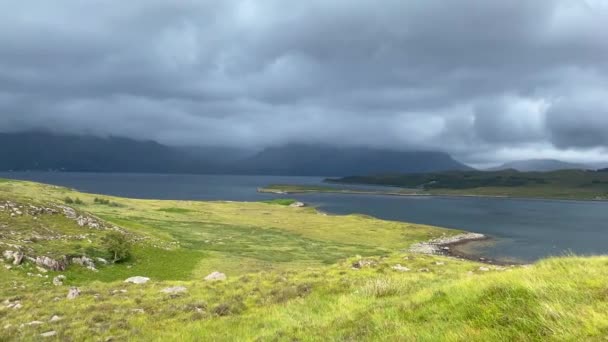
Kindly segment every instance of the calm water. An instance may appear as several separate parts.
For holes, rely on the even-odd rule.
[[[317,207],[324,211],[337,214],[360,213],[386,219],[457,228],[485,234],[494,238],[491,243],[468,245],[469,252],[492,258],[507,260],[528,261],[551,255],[560,255],[570,252],[578,254],[608,254],[608,202],[592,202],[474,198],[414,197],[326,194],[288,195]],[[256,193],[256,188],[270,184],[321,184],[323,178],[307,177],[189,175],[109,174],[79,173],[0,173],[0,177],[31,180],[75,188],[82,191],[138,198],[205,200],[229,200],[252,201],[276,198],[276,195]]]

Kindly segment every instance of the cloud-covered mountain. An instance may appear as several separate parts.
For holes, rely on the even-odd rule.
[[[255,156],[242,162],[248,173],[323,176],[362,175],[395,173],[412,173],[455,170],[470,170],[471,168],[453,159],[450,155],[440,152],[418,151],[397,151],[384,149],[335,147],[314,145],[292,145],[266,149]]]
[[[446,154],[439,152],[401,152],[381,149],[359,148],[342,148],[318,145],[288,145],[281,147],[269,148],[257,153],[247,150],[219,147],[174,147],[163,145],[153,141],[141,141],[118,137],[102,137],[75,135],[64,135],[36,132],[25,133],[0,133],[0,170],[9,171],[40,170],[106,172],[208,173],[294,175],[337,176],[398,172],[402,173],[468,169],[468,167],[456,161]]]

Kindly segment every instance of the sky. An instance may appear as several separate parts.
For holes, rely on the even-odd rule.
[[[255,148],[297,143],[382,147],[404,150],[438,150],[448,152],[458,159],[477,166],[530,158],[556,158],[577,162],[608,162],[608,0],[520,0],[498,1],[474,0],[318,0],[296,1],[272,0],[240,0],[18,1],[0,0],[0,131],[47,130],[70,133],[125,136],[176,145],[216,145]]]

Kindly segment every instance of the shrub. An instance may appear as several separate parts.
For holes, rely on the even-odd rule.
[[[113,207],[119,207],[121,206],[119,203],[113,202],[107,199],[97,198],[97,196],[94,200],[95,205],[96,204],[103,205],[107,205]]]
[[[106,249],[113,257],[112,262],[115,263],[124,260],[128,258],[130,254],[131,245],[127,239],[124,235],[118,232],[112,232],[103,237],[103,243]]]
[[[64,203],[69,204],[74,204],[74,200],[70,197],[65,197],[64,199]]]

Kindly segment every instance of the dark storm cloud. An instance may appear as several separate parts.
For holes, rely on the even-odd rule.
[[[0,7],[0,130],[45,129],[150,138],[173,144],[228,144],[260,147],[288,142],[316,142],[446,150],[469,162],[484,163],[506,159],[535,157],[604,158],[608,144],[608,105],[605,91],[608,80],[608,4],[600,0],[490,1],[317,0],[287,3],[279,0],[175,1],[65,1],[58,3],[43,1],[4,2]]]

